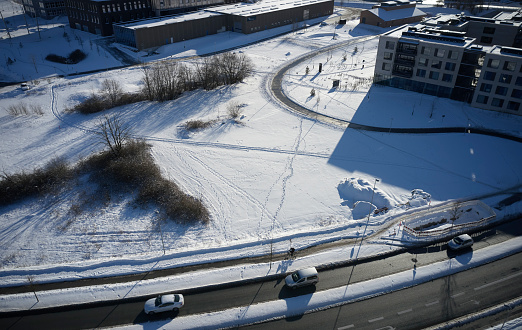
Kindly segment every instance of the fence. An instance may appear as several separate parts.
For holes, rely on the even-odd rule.
[[[493,215],[488,217],[484,218],[478,221],[461,224],[455,225],[448,228],[437,230],[417,231],[405,225],[403,226],[403,230],[409,234],[413,236],[420,237],[428,237],[445,236],[451,232],[455,234],[459,234],[465,232],[469,228],[479,228],[484,226],[488,224],[490,220],[496,217]]]

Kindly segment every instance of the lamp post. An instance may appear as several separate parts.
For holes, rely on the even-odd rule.
[[[380,180],[376,178],[374,180],[374,185],[372,191],[372,196],[370,206],[370,210],[368,215],[367,224],[368,225],[372,209],[374,194],[375,190],[376,182],[379,182]]]

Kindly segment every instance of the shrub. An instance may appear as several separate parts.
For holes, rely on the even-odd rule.
[[[19,104],[13,105],[8,106],[7,111],[10,115],[15,116],[23,115],[27,115],[29,112],[28,106],[23,102],[20,102]]]
[[[54,54],[50,54],[45,57],[46,60],[57,63],[66,64],[67,62],[67,58],[64,57],[59,55]]]
[[[75,50],[69,54],[68,59],[68,63],[72,64],[76,64],[85,59],[87,55],[82,51],[79,49],[77,49]]]
[[[191,130],[201,129],[209,127],[212,123],[212,121],[192,120],[191,121],[187,121],[184,125],[184,127],[185,129],[190,131]]]
[[[0,205],[6,205],[34,195],[39,193],[52,191],[69,180],[73,177],[73,169],[68,166],[64,159],[60,158],[55,158],[42,168],[37,169],[31,173],[27,173],[23,172],[14,174],[9,174],[3,173],[0,182]]]
[[[238,118],[241,114],[241,106],[239,103],[235,102],[231,102],[227,104],[227,111],[230,117],[230,118],[234,119]]]
[[[162,177],[160,169],[155,163],[150,153],[150,145],[142,141],[133,140],[124,146],[118,157],[108,151],[98,154],[85,162],[86,167],[96,172],[92,177],[101,182],[108,183],[113,187],[117,187],[119,183],[127,186],[137,191],[136,201],[141,204],[154,203],[170,218],[184,223],[197,221],[207,223],[210,218],[208,211],[201,201],[182,192],[176,184]]]
[[[69,54],[67,58],[59,55],[54,54],[50,54],[45,57],[46,60],[57,63],[66,64],[76,64],[85,59],[87,55],[82,51],[79,49],[75,50]]]

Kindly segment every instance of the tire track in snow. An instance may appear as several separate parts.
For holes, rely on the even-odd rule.
[[[259,208],[263,212],[267,212],[271,218],[273,216],[270,211],[266,207],[266,206],[253,196],[245,190],[233,183],[232,180],[228,179],[218,172],[212,167],[198,157],[196,157],[194,152],[190,152],[190,155],[194,161],[198,162],[198,163],[217,178],[223,183],[232,189],[240,195],[244,196],[247,200],[251,202]]]

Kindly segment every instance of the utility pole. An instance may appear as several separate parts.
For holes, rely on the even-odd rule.
[[[4,19],[2,11],[0,11],[0,15],[3,22],[5,26],[7,34],[8,34],[9,39],[11,39],[11,37],[7,24]]]

